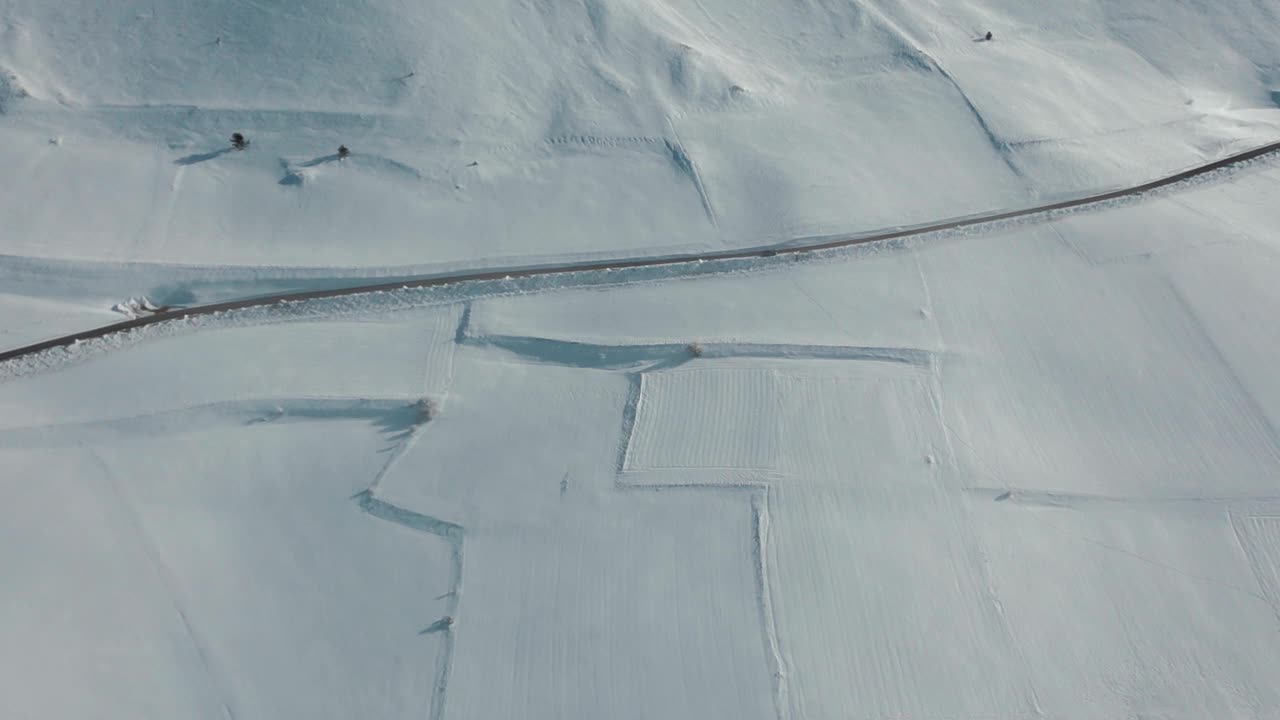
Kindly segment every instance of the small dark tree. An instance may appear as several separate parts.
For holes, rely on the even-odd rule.
[[[350,150],[344,145],[340,145],[337,151],[337,155],[339,159],[347,158],[350,154]]]
[[[242,150],[246,148],[249,143],[242,133],[236,132],[231,135],[231,145],[237,150]]]

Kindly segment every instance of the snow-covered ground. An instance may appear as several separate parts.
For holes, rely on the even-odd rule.
[[[808,255],[368,294],[176,321],[0,364],[0,717],[25,718],[758,718],[763,719],[1280,718],[1280,384],[1272,367],[1280,352],[1280,161],[1272,157],[1148,196],[1043,218]],[[0,0],[0,350],[116,321],[129,298],[184,305],[444,271],[744,247],[1017,208],[1141,182],[1280,138],[1280,9],[1250,0],[736,2],[732,0],[599,0],[490,3]],[[248,151],[228,150],[231,131],[249,135]]]

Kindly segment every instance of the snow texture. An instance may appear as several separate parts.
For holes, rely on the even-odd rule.
[[[1280,387],[1278,159],[1267,157],[1174,188],[1072,212],[821,253],[385,291],[179,319],[0,364],[0,717],[253,718],[915,720],[1280,717]],[[475,3],[0,0],[0,344],[7,348],[181,306],[466,270],[722,250],[1014,209],[1139,183],[1280,139],[1280,11],[1254,0],[740,2],[733,0],[597,0]]]

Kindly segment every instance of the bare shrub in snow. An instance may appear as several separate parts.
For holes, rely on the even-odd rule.
[[[425,397],[413,404],[416,412],[416,421],[420,424],[424,424],[434,419],[439,415],[440,409],[439,403],[433,398],[429,397]]]
[[[703,356],[704,351],[702,346],[698,343],[694,342],[687,345],[687,349],[690,355],[696,358]]]
[[[4,114],[7,110],[10,102],[31,97],[15,74],[3,68],[0,68],[0,114]]]

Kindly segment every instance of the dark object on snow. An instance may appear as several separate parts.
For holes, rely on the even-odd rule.
[[[337,155],[340,159],[348,157],[350,154],[350,150],[344,145],[340,145],[337,151]]]
[[[450,616],[445,616],[430,625],[425,629],[419,632],[419,635],[431,634],[448,630],[454,625],[454,619]]]
[[[985,35],[985,40],[990,41],[994,38],[992,32],[988,31]]]
[[[248,146],[249,142],[241,133],[237,132],[232,134],[231,141],[232,146],[237,150],[243,150]]]

